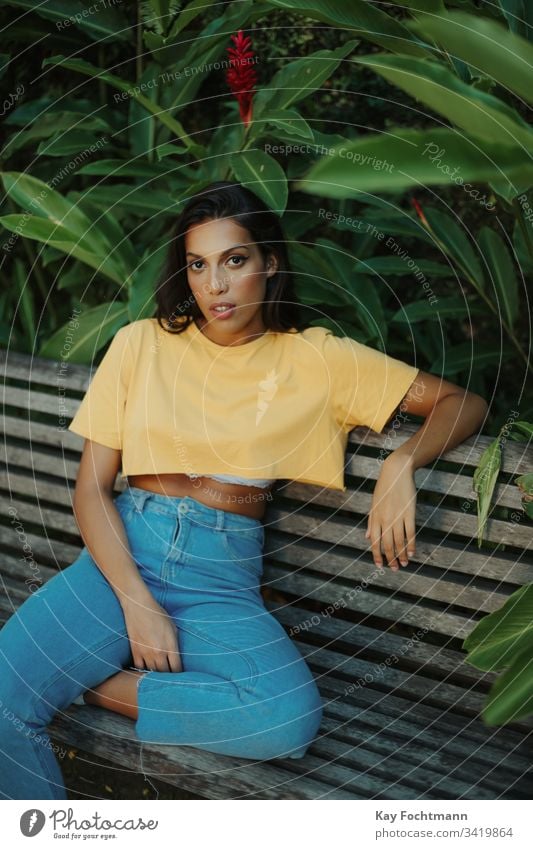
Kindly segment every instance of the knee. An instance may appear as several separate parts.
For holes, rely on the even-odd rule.
[[[323,704],[317,687],[314,682],[304,689],[300,695],[292,694],[290,698],[282,699],[271,710],[270,729],[267,735],[268,758],[303,757],[317,736],[323,718]]]
[[[297,703],[298,716],[289,724],[289,736],[292,743],[291,756],[294,750],[294,756],[299,757],[303,756],[311,744],[316,738],[322,722],[323,714],[323,706],[321,698],[317,688],[314,689]]]
[[[12,658],[6,655],[4,647],[0,646],[0,663],[2,667],[2,674],[0,678],[0,737],[4,742],[9,739],[15,730],[20,731],[29,726],[40,725],[35,708],[39,701],[38,694],[34,692],[19,670],[15,668]]]

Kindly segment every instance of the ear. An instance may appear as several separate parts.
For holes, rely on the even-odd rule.
[[[267,260],[266,266],[267,272],[267,277],[270,277],[277,273],[278,267],[278,260],[275,254],[270,254]]]

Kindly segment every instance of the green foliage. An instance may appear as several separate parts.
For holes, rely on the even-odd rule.
[[[492,687],[482,713],[483,718],[487,725],[499,725],[529,716],[533,711],[533,584],[528,584],[515,591],[500,609],[484,617],[476,626],[463,643],[463,648],[469,652],[467,659],[473,666],[484,671],[505,670]]]
[[[413,357],[402,327],[412,326],[423,367],[458,380],[471,373],[479,392],[498,361],[493,328],[501,317],[505,346],[524,356],[520,270],[533,271],[533,244],[518,193],[533,182],[529,153],[531,129],[519,108],[503,99],[498,83],[526,96],[515,71],[532,50],[523,27],[509,26],[513,8],[505,4],[476,14],[474,29],[467,2],[459,12],[438,0],[403,4],[401,14],[363,2],[273,0],[208,7],[199,2],[150,1],[137,6],[143,30],[132,29],[117,6],[91,16],[82,14],[81,4],[46,3],[29,13],[28,25],[37,20],[50,27],[42,69],[47,82],[11,110],[5,121],[9,131],[2,155],[5,196],[0,223],[10,235],[8,262],[26,262],[30,253],[38,268],[33,286],[27,286],[24,314],[15,319],[21,348],[32,325],[42,352],[57,330],[55,308],[66,325],[70,310],[82,299],[88,311],[119,298],[125,321],[154,307],[148,272],[156,279],[166,232],[188,196],[215,179],[233,178],[248,186],[282,217],[291,245],[297,293],[304,314],[318,305],[323,320],[349,327],[355,336],[398,356]],[[260,77],[251,125],[243,128],[224,78],[229,32],[251,28]],[[405,115],[391,101],[402,91],[409,109],[405,125],[365,134],[358,110],[340,134],[326,121],[336,102],[351,103],[345,89],[382,80],[369,102],[377,115]],[[426,202],[424,224],[404,204],[405,191],[435,185],[443,197],[460,197],[460,212]],[[29,316],[41,314],[39,301],[51,280],[63,294],[42,325],[33,326]],[[480,210],[502,204],[501,214],[514,220],[512,245]],[[335,215],[331,221],[308,205],[312,193]],[[462,192],[467,182],[480,188],[472,204]],[[445,342],[439,346],[431,328],[439,320]],[[43,205],[32,206],[33,196],[47,187]],[[272,152],[274,145],[295,148],[294,155]],[[467,233],[464,218],[474,212],[475,229]],[[95,45],[97,33],[105,39],[106,51]],[[490,35],[492,53],[480,47]],[[474,340],[463,329],[474,324]],[[28,11],[32,4],[10,3]]]
[[[236,179],[249,187],[282,217],[302,318],[414,362],[413,344],[420,366],[489,396],[500,368],[504,377],[495,394],[490,425],[496,437],[483,456],[473,479],[478,501],[478,545],[482,541],[500,471],[504,428],[497,424],[523,391],[523,373],[530,369],[527,304],[523,289],[533,273],[533,195],[532,134],[528,105],[533,103],[533,14],[526,0],[483,5],[427,0],[382,5],[360,0],[256,0],[210,5],[203,0],[150,0],[136,5],[140,30],[119,5],[102,6],[94,15],[78,0],[53,0],[38,4],[24,0],[0,0],[0,21],[6,34],[1,58],[5,139],[0,155],[2,187],[0,221],[4,234],[0,311],[0,344],[58,358],[74,307],[80,315],[70,356],[73,362],[92,362],[122,325],[154,313],[154,284],[162,265],[170,228],[187,198],[216,179]],[[505,670],[490,694],[484,716],[488,723],[505,722],[533,711],[532,586],[517,591],[501,610],[483,619],[464,644],[477,668]],[[259,76],[252,122],[245,128],[224,80],[231,34],[240,29],[251,32]],[[525,515],[532,517],[531,473],[516,478]],[[533,408],[508,430],[510,439],[531,441],[533,426],[526,419]],[[407,201],[422,200],[415,215]]]

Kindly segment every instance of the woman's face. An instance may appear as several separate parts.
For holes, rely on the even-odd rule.
[[[266,267],[258,246],[251,238],[249,232],[232,219],[209,220],[188,227],[185,237],[185,244],[188,284],[202,313],[198,323],[204,333],[213,341],[221,345],[236,344],[246,344],[266,331],[262,317],[262,306],[265,296],[267,279],[277,272],[277,259],[271,255]],[[217,303],[221,308],[215,310]]]

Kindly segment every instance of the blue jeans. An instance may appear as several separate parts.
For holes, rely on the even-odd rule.
[[[138,717],[134,725],[135,737],[142,742],[190,746],[219,754],[259,760],[303,756],[319,730],[323,707],[316,683],[300,651],[277,620],[266,610],[260,592],[264,527],[258,519],[204,505],[191,497],[172,497],[129,486],[114,501],[126,529],[130,550],[147,588],[176,624],[183,672],[147,672],[138,679]],[[133,663],[122,608],[110,584],[84,546],[76,560],[44,584],[20,606],[0,631],[0,799],[68,799],[57,759],[45,729],[57,712],[68,708],[78,696]]]

